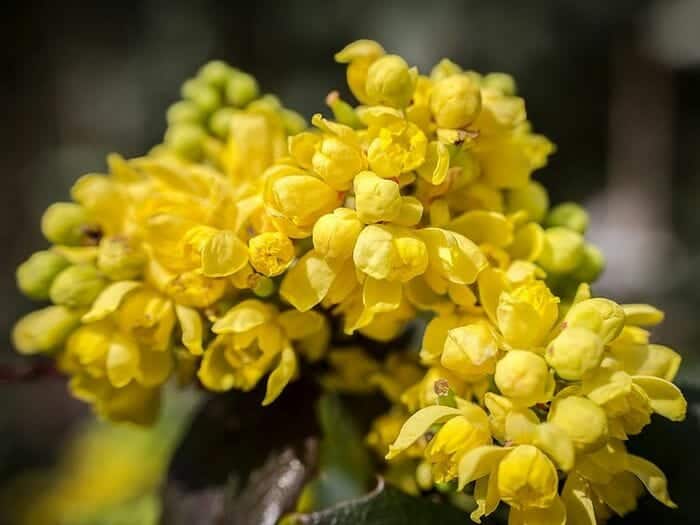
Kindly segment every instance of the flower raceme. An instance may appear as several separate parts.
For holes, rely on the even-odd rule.
[[[590,286],[604,268],[603,254],[585,238],[589,215],[573,202],[551,207],[546,189],[532,177],[554,151],[551,141],[534,132],[513,78],[503,73],[480,74],[443,59],[427,75],[373,41],[359,40],[339,51],[334,58],[346,67],[348,87],[361,105],[353,106],[333,91],[325,100],[333,116],[313,115],[310,126],[272,95],[262,95],[254,77],[217,60],[206,65],[181,88],[182,99],[168,108],[165,140],[139,159],[109,155],[107,174],[84,174],[71,189],[71,201],[52,204],[43,215],[40,228],[52,247],[35,253],[17,269],[18,288],[32,299],[53,303],[22,317],[13,330],[13,343],[22,354],[50,353],[70,379],[70,392],[91,404],[101,417],[147,424],[156,418],[161,387],[171,379],[215,392],[253,390],[265,379],[264,406],[274,401],[299,374],[315,375],[324,389],[385,396],[392,407],[373,423],[366,443],[386,459],[386,478],[415,493],[437,486],[446,493],[473,488],[476,522],[502,504],[510,507],[510,524],[600,523],[634,509],[643,485],[660,502],[672,506],[663,474],[646,460],[627,453],[624,442],[643,431],[654,413],[677,422],[685,416],[686,402],[674,381],[681,357],[669,348],[651,342],[649,328],[661,322],[664,314],[647,304],[622,305],[591,294]],[[396,348],[394,342],[410,326],[424,329],[420,348]],[[368,338],[390,348],[383,363],[362,347]]]

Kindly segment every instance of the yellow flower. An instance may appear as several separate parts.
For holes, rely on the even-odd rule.
[[[363,227],[363,223],[359,220],[356,212],[347,208],[338,208],[333,213],[322,216],[315,224],[313,230],[313,241],[315,250],[327,260],[343,261],[349,259],[352,255],[356,241]]]
[[[311,122],[326,133],[317,141],[309,164],[318,175],[329,185],[337,191],[344,191],[350,188],[354,176],[366,168],[367,162],[360,147],[358,138],[351,128],[322,118],[320,114],[315,114]],[[294,146],[294,141],[289,143]]]
[[[294,247],[289,238],[282,234],[277,232],[268,232],[257,235],[249,240],[248,247],[250,263],[256,270],[264,275],[272,277],[283,273],[293,261],[295,254]]]
[[[369,110],[359,115],[369,126],[367,133],[368,146],[367,151],[367,158],[370,170],[384,178],[398,178],[401,174],[409,172],[419,167],[424,163],[427,153],[428,141],[423,131],[417,126],[390,111],[373,113]]]
[[[560,525],[566,522],[566,509],[558,493],[559,478],[554,464],[537,448],[531,445],[521,445],[514,447],[483,446],[472,450],[463,457],[458,468],[460,489],[472,481],[476,481],[475,492],[477,508],[472,514],[472,519],[477,521],[483,516],[493,512],[502,499],[510,506],[510,523],[541,523],[545,525]]]
[[[284,388],[298,374],[298,358],[292,343],[302,346],[319,336],[325,340],[325,318],[317,312],[301,312],[290,310],[279,313],[275,306],[253,299],[242,301],[232,308],[214,323],[212,330],[217,336],[205,350],[198,377],[209,390],[226,391],[234,388],[249,392],[268,373],[267,389],[263,405],[269,404],[277,398]]]
[[[424,243],[413,230],[396,226],[382,225],[371,225],[364,228],[357,239],[353,253],[353,260],[358,270],[374,280],[385,280],[395,282],[405,282],[423,273],[428,266],[428,249]]]
[[[497,363],[494,377],[496,385],[503,394],[517,403],[526,406],[531,406],[538,403],[545,403],[551,399],[555,386],[554,379],[544,359],[540,356],[532,352],[520,350],[511,350]]]
[[[545,355],[547,362],[556,372],[559,377],[571,381],[580,380],[589,372],[595,370],[600,364],[603,358],[604,346],[601,338],[594,332],[583,327],[575,326],[566,327],[548,346]]]
[[[514,348],[527,349],[536,348],[543,345],[558,316],[558,300],[542,281],[532,281],[520,285],[509,291],[504,291],[498,298],[498,304],[496,312],[497,324],[507,343]]]
[[[412,98],[416,83],[417,75],[417,68],[410,68],[403,58],[396,55],[386,55],[374,61],[368,69],[365,87],[365,91],[369,100],[372,104],[385,105],[400,108],[407,106]]]
[[[606,413],[596,404],[587,398],[579,396],[569,396],[555,399],[550,408],[547,420],[565,431],[572,441],[578,452],[591,452],[602,447],[608,440],[608,423]]]
[[[425,451],[426,460],[432,464],[434,479],[438,482],[447,482],[457,477],[457,467],[462,456],[470,450],[491,443],[488,418],[485,412],[477,405],[459,400],[457,408],[439,405],[426,407],[413,414],[404,424],[394,443],[390,447],[386,458],[390,460],[411,446],[425,435],[433,425],[445,422],[428,442]]]
[[[348,45],[342,50],[335,54],[335,60],[340,63],[345,63],[349,64],[347,70],[347,82],[352,92],[359,101],[363,103],[369,103],[370,101],[366,91],[366,82],[369,68],[374,61],[385,54],[384,50],[377,42],[369,40],[358,40]]]
[[[394,181],[381,178],[369,171],[365,171],[358,174],[354,180],[355,205],[358,217],[365,223],[390,222],[397,218],[401,210],[402,201],[399,185]]]
[[[451,371],[456,375],[467,381],[477,379],[481,379],[486,375],[494,373],[499,352],[497,343],[487,321],[483,321],[451,329],[447,333],[440,362],[442,366]]]
[[[430,98],[430,109],[439,128],[463,128],[469,125],[477,116],[481,108],[481,93],[478,85],[467,75],[458,74],[449,76],[435,83]]]

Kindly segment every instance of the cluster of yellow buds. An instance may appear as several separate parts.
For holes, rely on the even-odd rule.
[[[477,506],[471,516],[477,522],[503,502],[510,507],[511,523],[603,523],[611,513],[624,514],[635,508],[641,482],[659,501],[672,506],[663,474],[648,461],[627,453],[623,442],[643,429],[654,412],[675,421],[685,417],[686,402],[673,381],[681,360],[670,348],[650,343],[647,328],[660,322],[664,314],[647,305],[623,305],[591,295],[590,286],[605,266],[601,252],[583,238],[589,220],[583,208],[569,202],[550,209],[547,191],[531,177],[555,149],[546,138],[533,132],[512,77],[502,73],[480,74],[443,59],[427,76],[372,41],[360,40],[337,52],[336,61],[347,65],[347,82],[360,105],[353,107],[333,91],[326,100],[334,117],[312,116],[312,129],[271,95],[259,96],[257,82],[250,76],[218,61],[206,65],[182,87],[183,100],[170,107],[165,141],[143,157],[127,160],[115,155],[108,157],[109,175],[89,174],[79,179],[72,191],[73,202],[54,204],[43,217],[42,230],[54,247],[35,254],[17,270],[19,288],[33,298],[54,303],[19,320],[14,333],[15,347],[23,353],[54,352],[61,368],[71,375],[71,391],[109,419],[150,422],[156,414],[159,387],[171,377],[214,391],[251,390],[267,376],[267,405],[302,371],[299,360],[326,365],[307,368],[325,388],[357,393],[381,392],[393,407],[374,424],[367,443],[388,460],[388,479],[395,465],[410,465],[415,475],[406,490],[461,490],[471,482]],[[394,341],[409,325],[426,327],[420,349],[389,353],[383,364],[367,353],[355,333],[385,344]]]

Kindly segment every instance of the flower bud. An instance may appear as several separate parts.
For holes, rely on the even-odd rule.
[[[563,274],[571,272],[578,266],[582,259],[584,250],[584,243],[583,238],[580,233],[563,227],[553,227],[545,230],[545,236],[543,249],[537,261],[546,272],[550,272],[556,274]]]
[[[358,216],[364,223],[385,222],[390,221],[397,217],[401,209],[402,202],[399,185],[392,180],[382,178],[369,171],[365,171],[355,176],[354,181],[355,203]]]
[[[468,76],[460,74],[448,77],[436,83],[430,97],[430,109],[439,128],[463,128],[469,125],[477,116],[481,108],[481,96],[479,86]]]
[[[268,277],[279,275],[287,269],[293,260],[295,255],[294,246],[288,237],[281,233],[277,232],[265,232],[250,239],[249,244],[249,262],[257,271]]]
[[[271,296],[276,290],[276,286],[274,281],[268,277],[261,276],[258,280],[254,288],[253,287],[253,292],[257,297],[264,298]]]
[[[208,115],[222,105],[221,96],[215,88],[198,79],[190,79],[184,83],[181,92],[184,98],[194,103],[196,107],[204,113]]]
[[[186,100],[182,100],[175,103],[169,107],[166,114],[166,118],[168,125],[173,125],[181,123],[199,124],[203,122],[204,116],[201,110],[192,101]]]
[[[495,90],[507,96],[514,96],[517,92],[515,81],[511,75],[504,73],[494,72],[496,73],[490,73],[484,76],[482,80],[482,87]]]
[[[521,350],[510,350],[497,364],[494,378],[497,386],[503,395],[517,403],[526,406],[530,406],[548,401],[554,390],[554,380],[544,359],[539,355],[532,352]]]
[[[560,377],[566,380],[575,381],[582,379],[586,373],[598,367],[602,359],[604,348],[602,340],[597,334],[586,328],[577,326],[571,326],[566,328],[551,342],[546,351],[545,357],[548,363]]]
[[[404,59],[396,55],[385,55],[373,62],[368,70],[365,88],[367,95],[374,104],[385,105],[393,107],[402,108],[408,105],[414,93],[417,76],[415,69],[410,69]]]
[[[236,70],[224,62],[219,60],[215,60],[207,63],[201,67],[198,73],[198,78],[214,88],[223,89],[231,76]]]
[[[352,255],[355,243],[363,227],[363,223],[358,218],[355,212],[346,208],[339,208],[332,213],[322,216],[315,224],[313,230],[313,242],[315,250],[325,258],[339,260],[349,259]]]
[[[55,244],[76,245],[80,244],[84,237],[84,228],[89,222],[88,212],[84,207],[78,204],[69,202],[59,202],[53,204],[47,208],[42,218],[41,225],[42,232],[47,240]]]
[[[603,344],[607,344],[616,338],[623,329],[625,321],[625,314],[623,308],[616,303],[608,299],[602,298],[592,298],[580,302],[573,305],[564,318],[564,323],[567,328],[576,326],[586,328],[597,334],[602,340]]]
[[[239,72],[235,72],[229,79],[226,88],[226,97],[229,102],[236,107],[244,107],[259,96],[259,89],[258,84],[255,78],[247,73]]]
[[[549,205],[549,199],[546,189],[539,183],[535,181],[531,181],[525,186],[509,191],[507,195],[507,212],[514,213],[522,210],[526,212],[530,221],[541,222],[544,218],[547,212]]]
[[[95,299],[106,286],[108,282],[101,273],[93,266],[89,264],[81,264],[67,268],[57,275],[53,282],[49,293],[51,301],[55,304],[70,307],[86,307],[91,305]]]
[[[306,119],[298,113],[289,109],[283,108],[281,111],[281,117],[286,133],[290,136],[296,135],[306,129],[308,125]]]
[[[40,251],[35,253],[18,267],[16,273],[16,277],[18,288],[28,297],[35,300],[44,300],[48,299],[50,286],[57,274],[67,267],[70,263],[62,256],[50,251]]]
[[[203,142],[206,134],[202,127],[194,124],[184,123],[169,127],[165,135],[164,141],[177,155],[190,160],[196,160],[201,157],[203,148]]]
[[[456,375],[464,380],[479,379],[486,375],[494,372],[498,355],[498,347],[493,335],[485,323],[477,323],[448,330],[441,359],[441,364]]]
[[[222,107],[215,111],[209,119],[209,127],[214,134],[221,139],[226,139],[229,135],[232,118],[235,112],[234,108],[228,107]]]
[[[524,349],[535,347],[542,345],[557,319],[558,315],[558,300],[541,280],[524,283],[510,291],[501,293],[496,313],[498,327],[506,340],[512,347]]]
[[[119,236],[106,237],[101,240],[98,251],[97,268],[111,280],[128,280],[138,278],[141,274],[146,261],[146,256],[140,247],[125,237]]]
[[[578,204],[571,202],[556,205],[550,212],[546,220],[546,225],[550,227],[563,227],[583,234],[586,230],[588,226],[589,220],[588,214],[585,209]]]
[[[17,351],[24,354],[32,354],[42,352],[47,352],[60,346],[68,336],[80,323],[80,318],[85,310],[72,310],[64,306],[53,305],[30,313],[20,319],[15,325],[12,332],[12,342]]]
[[[443,58],[440,62],[433,67],[430,74],[430,78],[435,82],[437,82],[445,78],[462,73],[462,68],[447,58]]]
[[[532,445],[520,445],[507,454],[498,467],[498,492],[503,501],[517,508],[544,508],[549,507],[557,495],[558,487],[558,476],[555,466],[542,452]]]
[[[360,172],[365,166],[365,160],[361,150],[357,147],[347,143],[337,137],[327,136],[322,140],[312,158],[312,167],[317,174],[334,189],[341,191],[349,189],[354,176]]]
[[[333,113],[335,120],[340,123],[356,129],[362,127],[362,124],[357,115],[354,108],[349,104],[341,99],[337,91],[332,91],[326,98],[326,104],[329,106]]]
[[[603,253],[594,245],[587,243],[584,246],[583,256],[579,264],[571,275],[575,279],[581,282],[591,283],[595,281],[600,275],[604,269],[605,265],[605,259]]]
[[[571,396],[553,401],[548,414],[548,421],[565,431],[572,441],[577,451],[585,453],[592,452],[604,445],[607,441],[608,435],[608,422],[606,413],[602,408],[588,398],[576,396]]]

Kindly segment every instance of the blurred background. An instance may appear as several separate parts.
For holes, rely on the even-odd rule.
[[[4,102],[0,164],[0,291],[4,304],[0,312],[0,366],[25,366],[8,345],[12,323],[32,305],[15,290],[14,267],[32,252],[46,246],[39,232],[40,213],[53,201],[67,199],[69,187],[80,174],[104,170],[104,155],[115,150],[128,157],[140,154],[162,139],[165,109],[179,98],[179,85],[208,59],[220,58],[257,76],[263,90],[278,94],[286,105],[308,116],[322,109],[326,93],[338,87],[347,99],[343,67],[332,62],[333,53],[357,38],[373,38],[427,72],[442,56],[480,72],[503,71],[514,74],[534,126],[558,145],[558,153],[536,177],[549,188],[553,203],[574,199],[588,206],[592,222],[589,237],[608,256],[608,267],[595,292],[628,302],[647,301],[664,308],[668,318],[655,337],[678,350],[686,358],[680,382],[700,385],[700,212],[700,0],[545,1],[405,0],[400,2],[308,0],[289,2],[184,2],[176,0],[121,1],[117,2],[18,2],[4,8],[0,52],[3,68],[0,97]],[[0,385],[0,485],[54,461],[61,444],[87,416],[84,407],[68,398],[63,381],[56,379]]]

